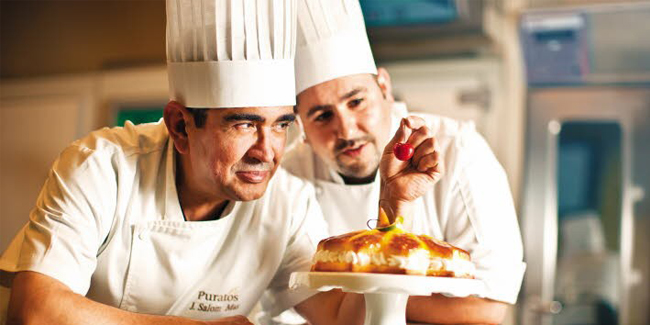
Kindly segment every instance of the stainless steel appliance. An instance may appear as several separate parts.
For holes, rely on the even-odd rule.
[[[523,15],[521,26],[522,43],[527,61],[528,99],[526,171],[521,219],[526,261],[528,265],[519,305],[519,324],[648,324],[650,320],[650,285],[648,281],[650,265],[650,203],[645,193],[650,187],[650,38],[650,6],[647,2],[630,4],[539,10]]]
[[[650,163],[650,87],[581,87],[577,88],[550,88],[531,91],[528,121],[527,163],[522,229],[525,247],[525,259],[528,265],[521,306],[522,324],[646,324],[648,319],[648,260],[650,207],[642,192],[650,186],[648,170]]]

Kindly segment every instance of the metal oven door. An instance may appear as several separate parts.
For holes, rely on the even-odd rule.
[[[520,305],[520,324],[648,324],[648,268],[649,260],[647,250],[650,245],[647,234],[650,229],[650,204],[642,191],[650,186],[650,87],[592,87],[530,89],[528,105],[526,171],[522,212],[522,231],[525,247],[525,258],[528,265]]]

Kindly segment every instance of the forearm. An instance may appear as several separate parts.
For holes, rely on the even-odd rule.
[[[360,294],[346,293],[343,298],[340,306],[338,312],[336,324],[355,325],[353,324],[360,325],[364,323],[365,313],[365,303],[364,296]]]
[[[82,324],[91,322],[105,324],[201,324],[203,322],[170,316],[160,316],[132,313],[93,301],[75,293],[61,283],[47,276],[32,272],[20,272],[14,278],[7,316],[9,324]]]
[[[429,296],[410,296],[407,306],[407,320],[415,322],[446,324],[498,324],[503,322],[508,305],[504,303],[492,300],[472,297],[462,298],[451,298],[436,294]]]
[[[332,290],[327,292],[322,292],[315,295],[295,306],[296,311],[300,314],[312,325],[360,325],[364,323],[365,309],[365,302],[361,294],[345,293],[338,290]]]

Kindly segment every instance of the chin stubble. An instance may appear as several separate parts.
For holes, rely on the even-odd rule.
[[[351,163],[347,164],[343,163],[340,158],[339,160],[340,155],[336,155],[336,166],[337,172],[347,177],[358,178],[364,178],[375,172],[378,166],[380,157],[379,151],[378,151],[374,142],[367,142],[366,145],[369,145],[376,149],[375,150],[374,154],[371,156],[370,161],[360,159]]]

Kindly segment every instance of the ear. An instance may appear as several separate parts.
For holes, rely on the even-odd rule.
[[[388,72],[385,68],[381,67],[379,67],[377,72],[377,82],[380,88],[385,99],[386,99],[392,102],[394,101],[394,98],[392,94],[392,86],[390,76]]]
[[[165,124],[176,149],[181,154],[187,154],[189,151],[188,135],[186,130],[187,122],[191,117],[191,113],[181,104],[175,101],[171,101],[164,107],[163,116]]]

